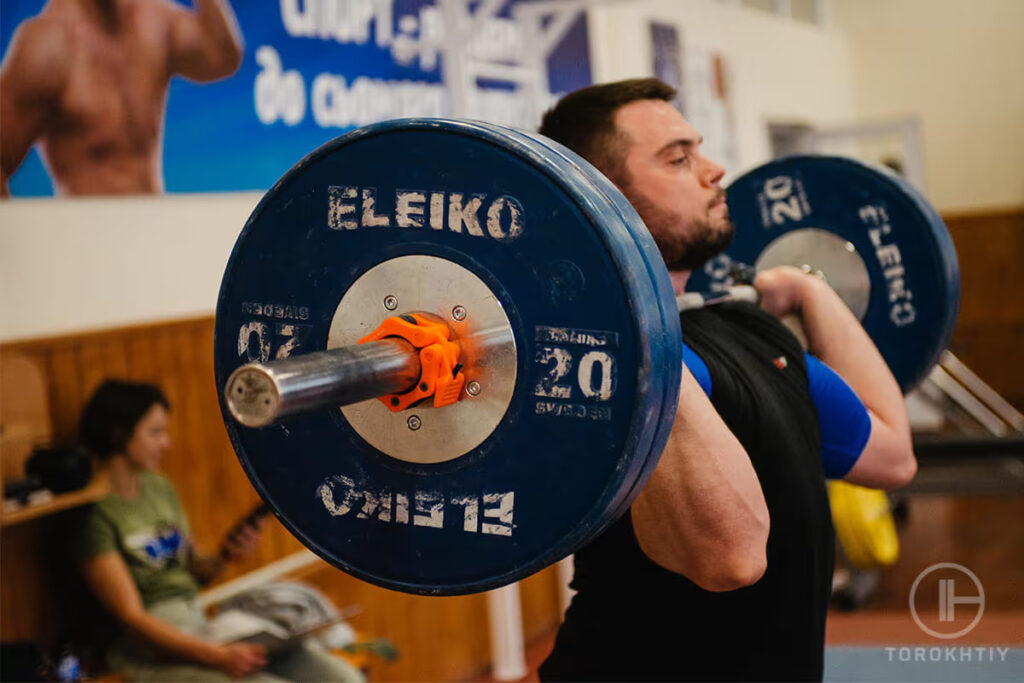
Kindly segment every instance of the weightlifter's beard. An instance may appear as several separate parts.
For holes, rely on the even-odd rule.
[[[651,233],[669,271],[694,271],[725,250],[731,243],[735,234],[735,227],[729,218],[727,207],[722,217],[713,217],[712,212],[726,194],[722,190],[707,206],[701,217],[687,221],[674,212],[657,206],[643,197],[635,196],[629,197]]]

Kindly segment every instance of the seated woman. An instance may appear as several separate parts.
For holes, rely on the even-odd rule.
[[[89,512],[80,543],[81,567],[87,584],[122,627],[122,635],[106,655],[110,669],[143,681],[218,681],[241,677],[253,681],[301,680],[363,682],[362,673],[310,641],[281,654],[269,656],[262,646],[244,643],[215,643],[204,638],[205,615],[196,600],[199,584],[208,582],[222,570],[225,561],[238,560],[253,549],[259,537],[259,523],[242,526],[230,534],[216,557],[201,556],[190,541],[188,521],[171,483],[155,471],[170,443],[167,428],[169,403],[158,387],[148,384],[111,380],[102,384],[91,397],[81,417],[80,433],[83,444],[108,465],[111,493],[96,503]]]

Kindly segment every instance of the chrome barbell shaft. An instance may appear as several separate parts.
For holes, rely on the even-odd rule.
[[[753,286],[747,285],[736,285],[725,290],[709,292],[685,292],[676,297],[677,308],[680,312],[702,308],[718,304],[739,301],[754,303],[759,303],[759,294]]]
[[[331,406],[338,407],[393,393],[402,393],[413,388],[421,375],[419,352],[411,343],[399,338],[388,338],[383,340],[301,355],[260,364],[256,363],[241,366],[232,373],[225,385],[225,398],[229,410],[237,421],[248,427],[263,427],[284,416]]]

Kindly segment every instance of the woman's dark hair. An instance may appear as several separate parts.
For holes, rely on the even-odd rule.
[[[104,460],[124,451],[133,434],[138,423],[154,405],[158,404],[169,410],[170,404],[160,388],[152,384],[122,380],[106,380],[96,389],[83,410],[80,421],[79,432],[81,443],[99,459]]]

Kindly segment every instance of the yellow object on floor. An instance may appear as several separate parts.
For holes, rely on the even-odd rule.
[[[838,541],[848,562],[856,569],[867,569],[891,566],[899,556],[899,542],[889,499],[884,491],[866,488],[840,481],[829,481],[828,488],[834,526]]]

